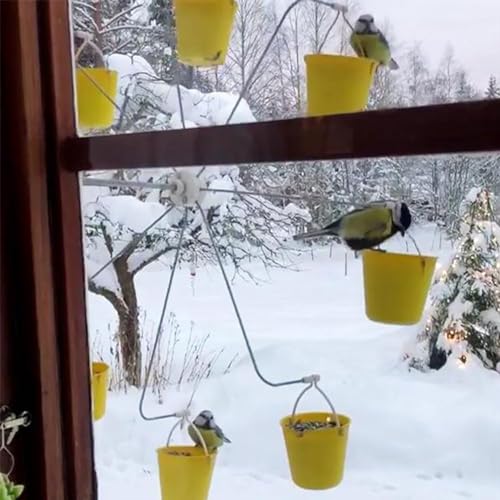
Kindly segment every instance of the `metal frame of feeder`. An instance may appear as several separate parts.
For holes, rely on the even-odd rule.
[[[268,386],[277,387],[299,384],[309,384],[299,396],[299,400],[305,392],[314,386],[327,399],[333,411],[333,406],[324,392],[319,388],[318,383],[320,376],[315,374],[294,379],[276,382],[268,380],[259,369],[238,305],[224,267],[221,256],[216,243],[214,234],[205,213],[200,204],[201,197],[206,191],[219,192],[228,192],[243,196],[259,195],[273,197],[292,198],[285,195],[280,195],[247,191],[211,189],[206,187],[197,188],[196,194],[189,199],[185,197],[178,198],[178,191],[189,192],[196,191],[195,184],[207,167],[203,166],[196,174],[196,178],[191,174],[183,174],[183,180],[174,168],[176,182],[162,183],[146,183],[148,187],[153,187],[168,191],[171,205],[137,237],[141,238],[177,205],[185,206],[185,218],[190,207],[199,211],[206,229],[231,302],[255,372],[260,380]],[[162,328],[177,267],[184,237],[185,226],[182,226],[180,231],[171,272],[154,342],[146,372],[145,380],[139,402],[139,413],[144,420],[155,420],[178,417],[180,413],[176,412],[153,416],[147,415],[144,410],[144,402],[153,362],[162,336]],[[258,60],[253,68],[234,105],[226,121],[226,125],[230,123],[238,107],[253,81],[254,77],[286,19],[293,9],[305,0],[295,0],[284,12]],[[337,14],[332,23],[330,29],[335,26],[341,14],[352,30],[352,26],[346,18],[347,7],[338,3],[324,0],[310,0],[315,3],[333,9]],[[92,179],[83,179],[83,185],[126,185],[138,187],[143,187],[144,183],[124,181],[112,181]],[[186,129],[180,82],[175,82],[182,128]],[[91,280],[98,275],[128,249],[128,244],[124,249],[92,275]],[[306,197],[296,196],[293,199],[303,199]]]
[[[199,188],[199,182],[200,171],[196,174],[185,171],[181,173],[174,172],[170,178],[170,182],[163,184],[158,182],[153,186],[168,191],[171,203],[164,213],[138,235],[140,239],[158,222],[162,219],[175,207],[184,209],[184,218],[187,218],[188,211],[192,209],[197,210],[200,214],[221,272],[243,337],[255,372],[262,382],[272,387],[278,387],[299,384],[308,384],[307,388],[300,394],[299,398],[313,386],[326,398],[332,408],[331,404],[325,393],[317,386],[321,376],[315,374],[301,377],[296,379],[274,382],[266,378],[259,369],[248,335],[219,251],[213,231],[200,202],[206,193],[211,191],[216,192],[221,190],[204,187]],[[145,380],[141,392],[139,403],[139,412],[141,417],[147,421],[182,417],[188,409],[181,412],[172,412],[160,415],[147,415],[144,409],[144,402],[153,363],[163,332],[163,325],[175,276],[184,239],[185,225],[182,225],[180,230],[171,271],[150,358],[146,368]],[[138,185],[143,186],[152,184],[123,181],[113,181],[94,179],[84,179],[84,185]],[[96,272],[91,279],[99,274],[118,258],[118,253]],[[240,191],[233,191],[239,195],[265,195],[265,193]]]

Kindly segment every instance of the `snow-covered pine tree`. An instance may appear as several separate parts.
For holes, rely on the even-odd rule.
[[[493,99],[500,98],[500,88],[494,75],[491,75],[489,79],[488,85],[487,89],[485,93],[485,97],[488,99]]]
[[[418,353],[410,360],[410,366],[422,369],[428,368],[439,369],[451,358],[456,359],[459,364],[465,365],[471,355],[477,357],[486,368],[500,370],[500,227],[493,219],[493,195],[486,189],[473,188],[469,193],[462,206],[461,237],[457,251],[450,264],[436,280],[432,294],[432,307],[424,329],[418,336]]]

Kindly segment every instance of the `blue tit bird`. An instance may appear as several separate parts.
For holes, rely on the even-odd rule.
[[[203,438],[205,444],[210,454],[225,443],[232,443],[224,434],[222,430],[215,422],[212,412],[208,410],[204,410],[194,419],[193,424],[190,424],[188,428],[188,433],[190,437],[194,442],[196,446],[202,446],[199,435],[193,427],[194,424]]]
[[[404,236],[411,224],[412,218],[408,206],[403,202],[385,202],[381,203],[374,203],[351,211],[320,230],[295,235],[294,240],[300,240],[322,236],[339,236],[351,250],[358,251],[375,247],[384,242],[399,232]]]
[[[365,57],[373,59],[383,66],[387,66],[391,69],[397,69],[400,67],[391,56],[391,52],[389,44],[383,33],[378,28],[374,22],[374,17],[368,14],[359,17],[355,24],[353,33],[351,34],[350,41],[351,46],[355,52],[360,57]]]

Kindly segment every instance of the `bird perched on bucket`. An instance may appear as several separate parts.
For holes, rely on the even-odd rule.
[[[202,410],[199,414],[189,426],[188,429],[188,434],[197,446],[204,447],[197,432],[193,427],[193,425],[197,428],[201,435],[209,453],[211,453],[221,446],[225,443],[232,443],[224,434],[222,430],[215,422],[212,412],[208,410]]]
[[[366,14],[359,17],[355,24],[353,33],[351,34],[350,41],[351,46],[358,56],[370,58],[378,62],[382,65],[394,70],[400,67],[391,56],[391,51],[387,40],[383,34],[374,23],[374,16]]]
[[[295,235],[293,240],[300,240],[325,236],[339,236],[351,250],[358,251],[375,247],[384,242],[399,232],[404,236],[411,224],[412,218],[408,206],[403,202],[384,202],[382,203],[373,203],[362,208],[353,210],[344,215],[327,226],[319,230]]]

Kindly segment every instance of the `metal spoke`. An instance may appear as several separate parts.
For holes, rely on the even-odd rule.
[[[139,410],[141,417],[145,420],[156,420],[173,417],[177,417],[177,413],[173,413],[156,416],[148,416],[144,413],[143,404],[155,355],[162,335],[162,327],[165,316],[174,278],[178,263],[183,241],[185,229],[187,222],[188,209],[186,206],[184,224],[181,229],[171,272],[163,305],[159,321],[156,335],[146,372],[146,376],[141,393],[139,405]]]
[[[270,193],[254,191],[244,190],[245,191],[236,190],[213,188],[202,188],[201,191],[202,191],[233,194],[243,196],[258,196],[270,198],[287,199],[302,201],[305,200],[314,200],[333,201],[325,196],[319,195],[291,195],[274,193]],[[335,201],[336,204],[340,204],[351,205],[351,202],[339,201]]]
[[[258,196],[271,198],[297,200],[298,201],[307,200],[332,201],[332,203],[343,205],[351,205],[351,202],[336,200],[331,200],[327,197],[322,195],[307,194],[301,195],[293,195],[274,193],[246,190],[237,190],[213,188],[200,188],[200,191],[233,194],[243,196]],[[81,181],[84,185],[95,186],[103,186],[107,187],[111,186],[122,187],[145,188],[165,190],[171,190],[175,185],[162,182],[152,182],[132,181],[116,179],[111,180],[91,178],[85,178]]]
[[[199,203],[196,204],[201,214],[204,224],[206,228],[222,274],[235,313],[251,360],[255,371],[258,377],[266,384],[273,387],[285,386],[294,384],[305,383],[304,378],[280,382],[271,382],[263,376],[258,367],[243,321],[228,278],[223,265],[221,256],[217,246],[213,232],[204,212]]]
[[[131,241],[119,252],[114,256],[96,272],[89,278],[92,281],[103,271],[110,265],[127,252],[129,251],[139,244],[139,243],[149,230],[152,228],[172,211],[175,206],[171,205],[163,214],[156,219],[149,225]]]

